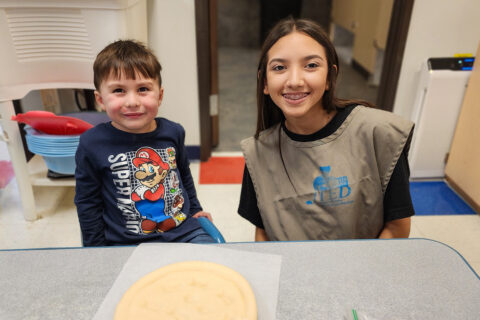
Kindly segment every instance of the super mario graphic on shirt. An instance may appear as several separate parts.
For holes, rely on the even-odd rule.
[[[170,166],[172,169],[176,169],[177,165],[176,164],[176,156],[175,149],[173,148],[167,148],[168,161]]]
[[[172,203],[177,202],[176,197],[180,198],[183,204],[183,197],[178,186],[178,179],[174,170],[162,158],[157,151],[151,148],[147,147],[138,149],[132,161],[133,165],[138,169],[134,175],[139,184],[132,192],[131,197],[136,209],[142,217],[141,226],[143,233],[162,232],[168,231],[181,223],[186,217],[178,207],[166,208],[165,201],[169,198]],[[178,188],[173,189],[166,184],[175,184]],[[176,194],[170,194],[173,190]],[[165,190],[168,190],[167,195]],[[168,175],[169,179],[166,179]]]

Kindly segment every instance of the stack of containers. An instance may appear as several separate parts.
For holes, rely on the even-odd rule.
[[[73,175],[75,171],[75,155],[79,142],[80,134],[74,135],[53,135],[40,132],[29,126],[25,126],[26,136],[25,135],[28,148],[31,152],[42,156],[46,164],[48,169],[54,172],[67,175]]]
[[[81,134],[96,125],[110,120],[104,112],[84,112],[72,113],[59,116],[47,111],[30,111],[24,114],[17,114],[10,119],[25,124],[26,135],[25,136],[28,149],[33,153],[43,157],[48,169],[52,172],[63,175],[73,175],[75,171],[75,155],[79,142]]]

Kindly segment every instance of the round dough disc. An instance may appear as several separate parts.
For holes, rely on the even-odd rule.
[[[225,266],[215,263],[200,261],[187,261],[168,265],[150,273],[140,279],[128,289],[117,306],[114,320],[140,319],[144,320],[155,319],[179,319],[212,320],[216,319],[257,320],[257,308],[254,293],[246,279],[237,272]]]

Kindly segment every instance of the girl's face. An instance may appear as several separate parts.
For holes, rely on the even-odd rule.
[[[156,127],[156,123],[155,119],[163,96],[163,88],[159,87],[157,79],[144,78],[141,74],[137,74],[135,79],[128,79],[123,75],[118,79],[111,76],[101,83],[99,91],[95,91],[95,96],[97,101],[112,121],[112,125],[118,129],[126,132],[139,134],[153,131]]]
[[[284,115],[288,124],[310,123],[317,120],[325,115],[326,113],[322,106],[322,98],[324,93],[328,88],[327,78],[328,72],[328,65],[324,47],[312,38],[302,33],[297,32],[293,32],[281,38],[272,46],[268,52],[268,57],[266,69],[266,80],[264,86],[264,94],[269,95],[275,104],[280,108]]]

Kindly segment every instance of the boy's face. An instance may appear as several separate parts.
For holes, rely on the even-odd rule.
[[[126,79],[124,75],[117,79],[111,76],[100,84],[100,90],[95,92],[95,96],[96,100],[112,121],[112,125],[116,128],[123,131],[137,134],[150,132],[156,129],[156,123],[155,119],[163,97],[163,88],[160,88],[157,79],[144,78],[141,74],[136,73],[136,79]]]

